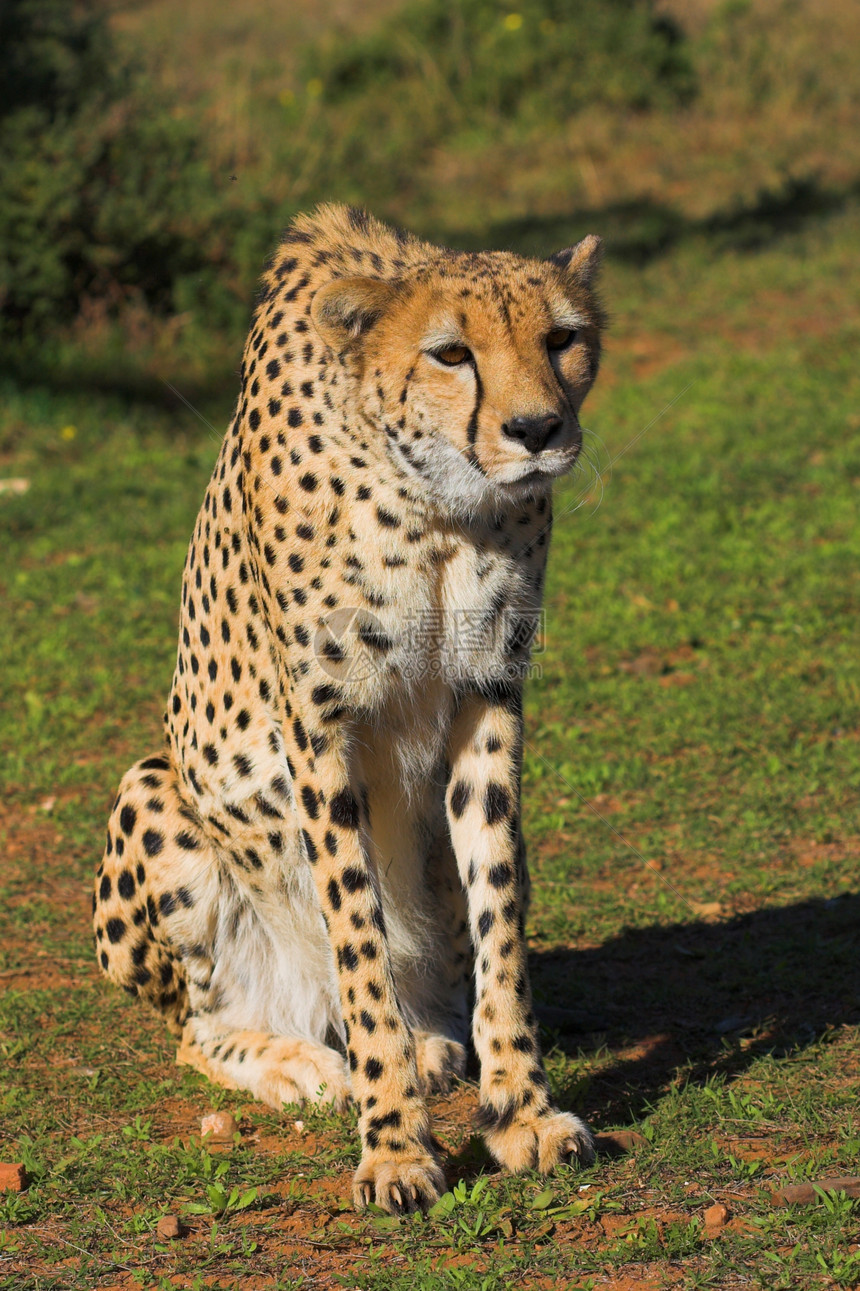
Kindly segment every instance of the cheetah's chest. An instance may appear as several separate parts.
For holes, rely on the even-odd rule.
[[[511,553],[460,540],[437,540],[429,549],[423,561],[399,571],[399,577],[388,581],[384,605],[362,612],[374,621],[391,646],[378,673],[378,699],[382,699],[386,681],[419,684],[439,679],[454,687],[502,680],[523,656],[523,623],[535,621],[541,599],[534,578]]]

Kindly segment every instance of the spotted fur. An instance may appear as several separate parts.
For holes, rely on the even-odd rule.
[[[582,440],[577,413],[597,371],[601,315],[593,291],[599,244],[593,237],[543,262],[503,253],[462,254],[430,246],[352,209],[330,206],[294,221],[266,270],[242,364],[240,396],[197,521],[183,577],[179,649],[161,753],[137,763],[122,780],[96,880],[94,922],[100,964],[112,979],[155,1006],[181,1040],[179,1055],[219,1084],[245,1089],[274,1106],[305,1098],[358,1105],[363,1153],[353,1189],[357,1205],[373,1200],[390,1211],[428,1207],[445,1184],[424,1098],[463,1072],[473,995],[472,1035],[481,1065],[480,1124],[495,1158],[514,1171],[592,1156],[592,1137],[582,1121],[553,1107],[541,1061],[529,987],[523,928],[528,879],[520,826],[521,696],[533,621],[541,602],[551,516],[551,480],[572,468]]]

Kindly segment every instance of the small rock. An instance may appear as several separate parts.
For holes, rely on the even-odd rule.
[[[0,494],[21,495],[25,494],[29,490],[30,484],[29,479],[23,478],[8,478],[6,479],[0,479]]]
[[[294,1123],[295,1129],[301,1134],[304,1130],[304,1124],[303,1120],[296,1120]]]
[[[703,1216],[704,1223],[707,1230],[714,1232],[721,1230],[727,1224],[730,1214],[728,1208],[723,1204],[717,1203],[705,1209]]]
[[[159,1241],[170,1241],[179,1239],[184,1235],[185,1230],[178,1216],[172,1214],[168,1214],[161,1217],[158,1222],[156,1230],[156,1236]]]
[[[29,1179],[23,1163],[0,1163],[0,1190],[19,1192],[23,1191],[28,1187]]]
[[[55,796],[49,796],[42,800],[39,805],[41,810],[46,813],[50,813],[53,809],[57,801]]]
[[[201,1119],[201,1135],[209,1135],[211,1142],[233,1142],[233,1137],[238,1131],[239,1127],[234,1117],[229,1112],[221,1111],[208,1114]]]

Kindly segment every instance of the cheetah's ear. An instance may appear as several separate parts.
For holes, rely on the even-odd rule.
[[[592,286],[598,274],[603,254],[603,242],[598,236],[590,234],[574,246],[560,251],[550,257],[550,262],[562,269],[568,277],[587,287]]]
[[[314,295],[311,306],[311,318],[322,339],[335,350],[339,350],[362,336],[384,313],[393,299],[396,289],[392,283],[368,277],[352,277],[333,281],[320,288]]]

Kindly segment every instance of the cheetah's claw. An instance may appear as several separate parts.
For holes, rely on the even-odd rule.
[[[428,1156],[416,1161],[367,1160],[361,1163],[354,1178],[353,1191],[354,1202],[359,1210],[373,1203],[392,1215],[427,1212],[446,1189],[445,1176],[438,1162]]]

